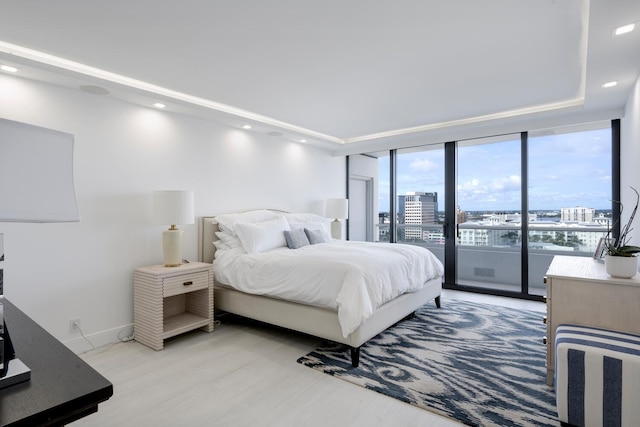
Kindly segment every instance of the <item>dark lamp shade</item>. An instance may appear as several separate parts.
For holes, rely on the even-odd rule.
[[[73,135],[8,120],[0,119],[0,222],[72,222],[80,220],[75,194],[73,170],[73,159],[74,139]]]

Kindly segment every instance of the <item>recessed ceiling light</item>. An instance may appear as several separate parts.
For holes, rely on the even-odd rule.
[[[625,34],[631,32],[635,29],[635,24],[629,24],[627,25],[626,25],[618,27],[614,30],[614,34],[616,35],[620,35]]]
[[[253,128],[249,125],[243,125],[242,128],[245,129],[250,129]]]
[[[0,69],[4,71],[14,73],[18,71],[18,69],[14,67],[6,65],[2,65],[1,67],[0,65]]]
[[[308,141],[305,139],[300,139],[299,142],[301,143],[305,143]]]
[[[604,88],[610,88],[615,86],[619,83],[616,81],[612,81],[602,84],[603,89]]]
[[[160,109],[164,109],[166,106],[167,105],[157,102],[153,104],[153,106]]]

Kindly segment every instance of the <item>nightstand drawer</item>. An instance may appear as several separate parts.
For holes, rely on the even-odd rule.
[[[163,281],[163,296],[166,297],[182,294],[187,292],[191,292],[196,290],[208,288],[209,277],[209,273],[205,271],[191,274],[186,274],[174,277],[164,278]]]

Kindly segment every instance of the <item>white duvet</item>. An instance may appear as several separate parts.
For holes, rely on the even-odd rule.
[[[217,282],[228,285],[247,293],[266,295],[313,305],[337,309],[343,336],[347,336],[369,317],[376,308],[399,295],[420,289],[426,281],[443,275],[443,265],[429,250],[418,246],[398,244],[344,241],[334,241],[327,243],[305,246],[298,249],[280,248],[263,253],[247,254],[240,248],[220,251],[213,265]]]

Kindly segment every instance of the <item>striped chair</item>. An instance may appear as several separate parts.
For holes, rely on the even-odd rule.
[[[640,336],[583,326],[563,324],[557,327],[555,340],[556,356],[555,385],[558,416],[563,425],[588,426],[640,426]]]

